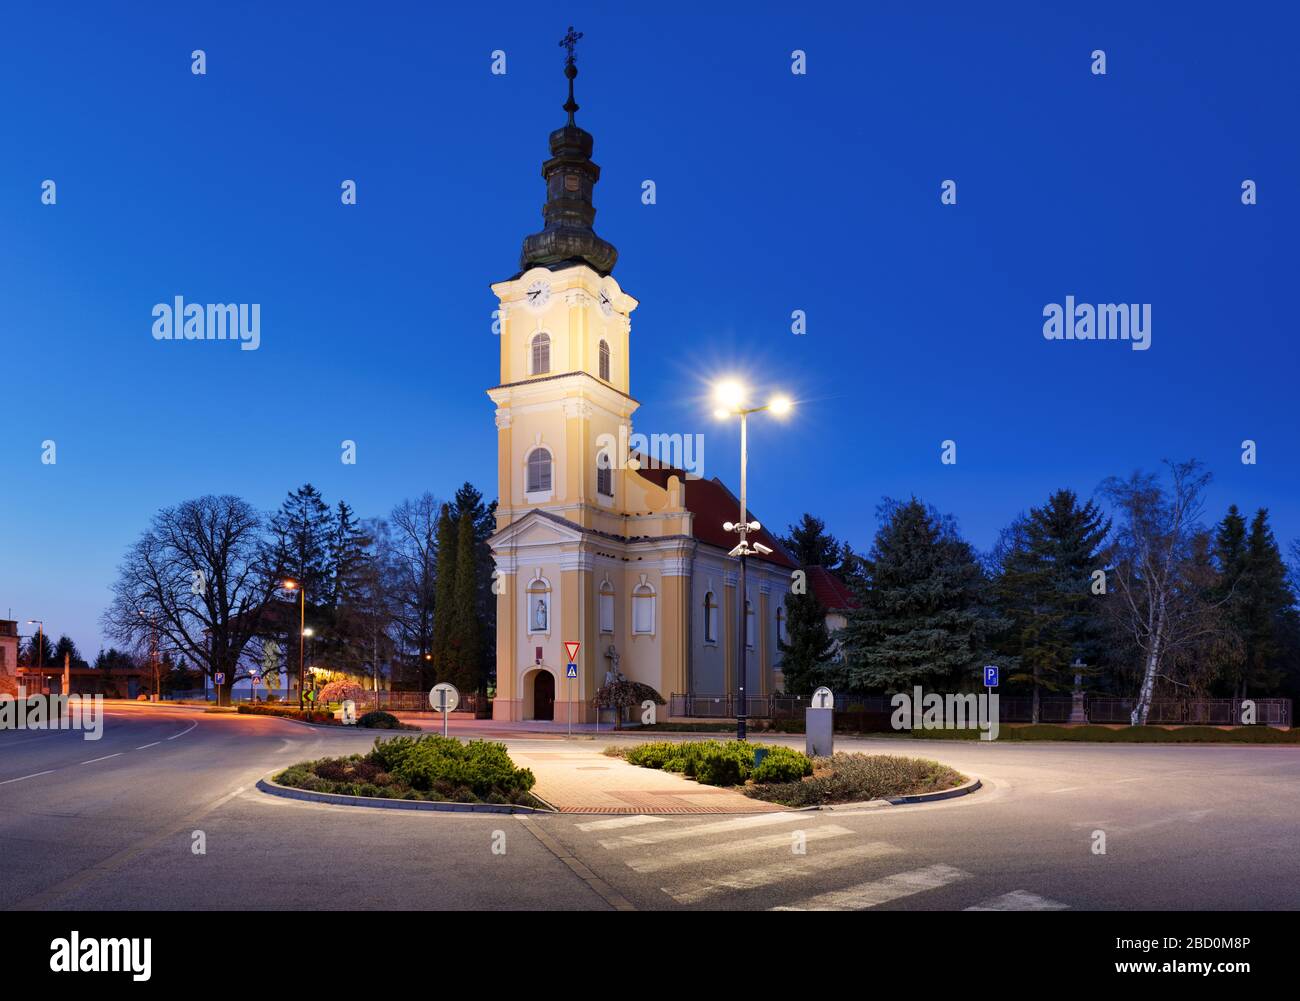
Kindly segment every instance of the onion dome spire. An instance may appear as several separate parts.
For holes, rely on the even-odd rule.
[[[574,80],[578,73],[573,50],[582,35],[570,27],[560,45],[567,49],[564,73],[568,81],[568,98],[563,107],[568,116],[567,124],[549,134],[551,157],[543,163],[541,172],[547,186],[547,200],[543,208],[544,229],[524,238],[520,261],[521,272],[535,266],[554,268],[571,263],[584,262],[602,275],[610,273],[617,259],[617,249],[596,235],[592,227],[596,211],[592,201],[593,189],[601,170],[591,159],[593,137],[577,125],[574,116],[579,107],[574,97]]]

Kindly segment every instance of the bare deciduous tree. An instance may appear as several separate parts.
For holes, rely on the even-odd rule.
[[[155,628],[167,644],[189,659],[210,678],[224,674],[223,684],[215,685],[219,704],[227,704],[241,658],[252,637],[258,634],[263,609],[274,593],[279,578],[266,539],[264,518],[238,497],[209,495],[158,511],[150,527],[128,551],[113,587],[114,599],[104,617],[105,632],[126,644],[145,642]]]

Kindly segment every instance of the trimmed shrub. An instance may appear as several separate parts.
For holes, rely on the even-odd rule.
[[[782,746],[775,746],[770,748],[760,764],[754,769],[753,778],[756,783],[778,783],[795,782],[813,774],[813,763],[804,753]]]
[[[392,729],[401,729],[403,724],[394,716],[386,711],[374,710],[366,713],[357,720],[357,726],[365,728]]]
[[[508,795],[528,792],[536,782],[530,769],[516,768],[503,743],[475,739],[463,744],[457,739],[428,734],[417,738],[401,737],[377,742],[371,756],[374,761],[398,780],[418,790],[425,791],[447,783],[453,787],[453,794],[463,786],[481,798],[494,791]]]

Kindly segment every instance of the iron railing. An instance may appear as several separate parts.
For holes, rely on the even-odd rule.
[[[1261,698],[1252,700],[1224,699],[1181,700],[1161,699],[1152,702],[1147,722],[1151,724],[1216,725],[1242,725],[1245,702],[1253,703],[1255,724],[1292,726],[1292,700],[1284,698]],[[669,703],[671,716],[693,718],[734,718],[739,700],[732,694],[673,693]],[[757,719],[801,719],[812,701],[809,696],[769,695],[746,697],[746,716]],[[1129,724],[1136,699],[1085,695],[1084,704],[1088,722]],[[892,695],[857,695],[849,693],[836,695],[834,708],[837,714],[872,715],[893,713]],[[999,696],[999,721],[1004,722],[1030,722],[1033,718],[1033,698]],[[1039,699],[1039,721],[1049,723],[1068,722],[1073,708],[1073,699],[1054,696]]]

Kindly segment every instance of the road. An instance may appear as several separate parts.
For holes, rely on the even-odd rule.
[[[1071,745],[920,741],[886,738],[839,742],[840,748],[930,756],[983,779],[985,788],[971,796],[939,804],[767,816],[618,817],[461,814],[347,808],[285,800],[256,791],[257,779],[294,761],[365,750],[374,734],[314,728],[266,717],[207,715],[178,707],[110,707],[101,741],[86,741],[79,732],[0,731],[0,907],[7,909],[770,909],[1296,909],[1300,900],[1300,747]],[[511,747],[563,749],[565,741],[508,738]],[[1094,854],[1095,832],[1105,832],[1105,854]]]

